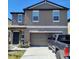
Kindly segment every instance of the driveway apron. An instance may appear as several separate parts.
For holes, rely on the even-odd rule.
[[[56,59],[56,57],[55,53],[51,53],[53,52],[47,48],[49,47],[31,47],[27,49],[21,59]]]

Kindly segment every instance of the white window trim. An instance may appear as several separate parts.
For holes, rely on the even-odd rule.
[[[53,10],[53,12],[60,12],[60,10]]]
[[[34,10],[31,12],[39,12],[39,10]]]
[[[59,20],[54,20],[54,16],[52,16],[52,21],[55,22],[60,22],[60,11],[58,10],[53,10],[52,13],[55,12],[59,12]]]
[[[25,26],[28,28],[68,28],[68,26]]]
[[[19,28],[68,28],[68,26],[26,26],[22,25],[24,26],[15,25],[12,25],[8,27],[10,28],[14,28],[12,27]]]
[[[39,20],[37,21],[32,20],[34,21],[31,22],[39,22]]]
[[[39,15],[38,17],[38,21],[33,20],[33,13],[32,15],[32,22],[39,22]],[[32,13],[35,12],[39,12],[39,10],[36,10],[32,11]]]
[[[53,22],[61,22],[59,20],[57,21],[53,20]]]
[[[21,23],[22,23],[22,19],[20,22],[19,18],[19,15],[23,16],[21,15],[23,14],[18,14],[18,22]]]
[[[22,21],[17,21],[20,23],[22,23]]]

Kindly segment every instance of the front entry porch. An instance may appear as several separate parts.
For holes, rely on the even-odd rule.
[[[9,39],[8,38],[9,46],[18,47],[20,47],[26,45],[26,40],[25,36],[26,38],[25,33],[26,28],[25,27],[21,28],[23,27],[9,27],[8,30],[10,31],[9,35],[11,36],[9,41]]]

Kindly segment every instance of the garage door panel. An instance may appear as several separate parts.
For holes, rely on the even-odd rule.
[[[32,33],[31,36],[31,45],[40,46],[47,46],[48,42],[47,41],[47,34],[37,33],[39,34],[35,33]]]

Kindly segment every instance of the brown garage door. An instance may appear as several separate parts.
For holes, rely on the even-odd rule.
[[[31,45],[34,46],[47,46],[48,44],[47,38],[47,34],[39,33],[31,33]]]

